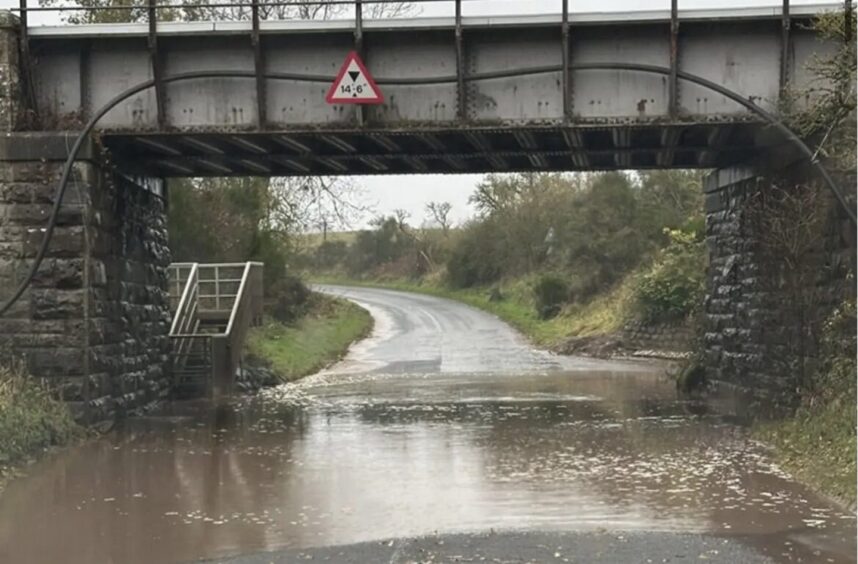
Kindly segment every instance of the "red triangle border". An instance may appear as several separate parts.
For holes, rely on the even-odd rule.
[[[384,96],[356,51],[351,51],[347,56],[342,66],[328,91],[325,99],[328,104],[382,104],[384,101]],[[361,99],[351,98],[340,99],[335,96],[335,89],[345,75],[352,60],[354,60],[366,79],[376,98],[365,98]]]

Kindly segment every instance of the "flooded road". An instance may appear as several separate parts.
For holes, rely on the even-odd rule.
[[[168,406],[160,414],[135,419],[105,438],[55,455],[33,466],[0,495],[0,562],[176,562],[211,559],[245,562],[297,561],[382,562],[493,561],[504,562],[855,562],[855,520],[786,476],[729,416],[729,405],[678,399],[662,368],[652,363],[610,362],[560,357],[533,350],[513,331],[489,315],[449,301],[388,291],[327,287],[366,306],[377,320],[374,336],[355,346],[347,359],[324,373],[213,409],[193,402]]]

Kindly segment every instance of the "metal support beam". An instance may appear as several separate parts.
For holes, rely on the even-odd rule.
[[[661,143],[662,147],[656,156],[656,161],[659,167],[668,168],[673,166],[675,156],[676,148],[681,137],[682,129],[675,127],[665,127],[661,133]]]
[[[81,43],[80,54],[79,79],[79,90],[81,113],[86,120],[89,116],[91,101],[90,91],[91,89],[90,80],[91,70],[90,66],[91,40],[86,40]]]
[[[679,64],[678,55],[678,36],[679,32],[678,9],[678,0],[671,0],[670,33],[670,65],[669,88],[669,100],[668,109],[670,118],[676,118],[678,114],[678,68]]]
[[[257,123],[257,128],[261,130],[265,129],[267,108],[266,85],[264,75],[265,70],[264,65],[264,58],[261,42],[260,31],[259,0],[253,0],[251,6],[252,22],[251,41],[254,57],[254,65],[256,76]]]
[[[152,69],[153,80],[156,100],[157,122],[160,128],[166,127],[166,114],[164,85],[162,81],[163,73],[157,41],[157,15],[156,4],[157,0],[147,0],[148,28],[148,47]]]
[[[563,137],[567,146],[571,151],[571,158],[576,167],[584,169],[589,167],[589,161],[584,142],[583,136],[580,130],[574,129],[565,129],[563,132]]]
[[[30,53],[30,46],[28,26],[28,11],[27,0],[20,0],[20,60],[19,67],[26,107],[27,112],[32,112],[33,119],[38,117],[34,83],[31,70],[32,64]]]
[[[699,152],[697,160],[699,165],[703,167],[712,167],[716,165],[718,156],[725,146],[731,135],[733,127],[723,127],[713,126],[707,135],[707,147]]]
[[[491,144],[485,136],[478,132],[465,132],[465,137],[472,146],[479,151],[486,153],[486,160],[494,167],[501,170],[508,168],[506,161],[500,156],[494,153]]]
[[[426,172],[428,169],[427,165],[420,159],[416,157],[408,156],[403,157],[403,161],[409,165],[414,171],[419,172]]]
[[[782,6],[781,29],[781,59],[779,79],[779,90],[782,98],[784,95],[789,79],[790,29],[791,25],[790,12],[790,0],[783,0]]]
[[[570,36],[569,13],[569,0],[563,0],[562,5],[562,63],[563,67],[562,76],[563,114],[565,121],[570,121],[572,116],[571,105],[571,75],[569,67],[570,59]]]
[[[461,4],[462,0],[455,0],[455,36],[456,58],[457,82],[457,115],[459,120],[463,123],[467,121],[467,101],[463,34],[462,23],[462,8]]]
[[[612,135],[614,147],[621,149],[629,149],[631,145],[631,130],[627,128],[617,128],[612,130]],[[628,151],[616,151],[614,154],[614,160],[616,165],[621,168],[627,169],[631,168],[631,153]]]
[[[312,148],[304,143],[286,135],[280,135],[276,136],[272,136],[271,139],[280,144],[300,154],[307,154],[312,153]]]
[[[357,151],[357,148],[352,144],[333,134],[325,134],[318,136],[322,141],[334,148],[340,151],[348,153],[353,153]]]
[[[401,147],[394,141],[388,136],[379,134],[374,134],[369,137],[370,140],[379,146],[391,152],[401,152]]]
[[[364,49],[363,26],[362,0],[355,0],[355,19],[354,42],[354,48],[364,63],[367,64]],[[365,123],[364,107],[358,104],[355,109],[355,113],[357,124],[361,128]]]

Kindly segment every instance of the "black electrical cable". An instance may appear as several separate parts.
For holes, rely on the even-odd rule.
[[[31,283],[45,256],[55,228],[61,204],[75,160],[86,138],[101,118],[122,101],[155,85],[155,79],[150,79],[127,89],[113,98],[95,112],[79,134],[64,164],[48,223],[41,245],[27,275],[10,298],[0,308],[0,316],[4,315],[20,298]],[[706,79],[680,70],[677,74],[678,78],[697,84],[723,95],[761,117],[785,136],[787,140],[796,145],[819,173],[854,225],[856,224],[856,214],[828,172],[821,164],[813,151],[791,130],[773,115],[737,93]],[[569,65],[569,71],[630,71],[670,76],[672,70],[668,67],[631,63],[582,63]],[[465,77],[466,81],[492,80],[558,72],[564,70],[562,64],[521,69],[515,69],[471,74]],[[204,71],[183,73],[161,78],[163,84],[191,80],[229,78],[256,78],[256,73],[252,71]],[[375,81],[381,85],[437,85],[457,82],[458,76],[441,76],[428,78],[396,79],[383,79]],[[329,76],[273,72],[263,74],[264,79],[319,83],[329,83],[333,79]]]

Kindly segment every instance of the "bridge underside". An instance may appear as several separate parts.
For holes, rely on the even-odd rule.
[[[208,133],[184,132],[148,134],[105,134],[103,138],[117,163],[128,173],[163,176],[298,175],[462,173],[670,168],[709,168],[730,166],[761,150],[760,123],[661,124],[605,127],[551,127],[529,128],[513,127],[443,128],[372,131],[355,129],[275,132],[230,132]]]

